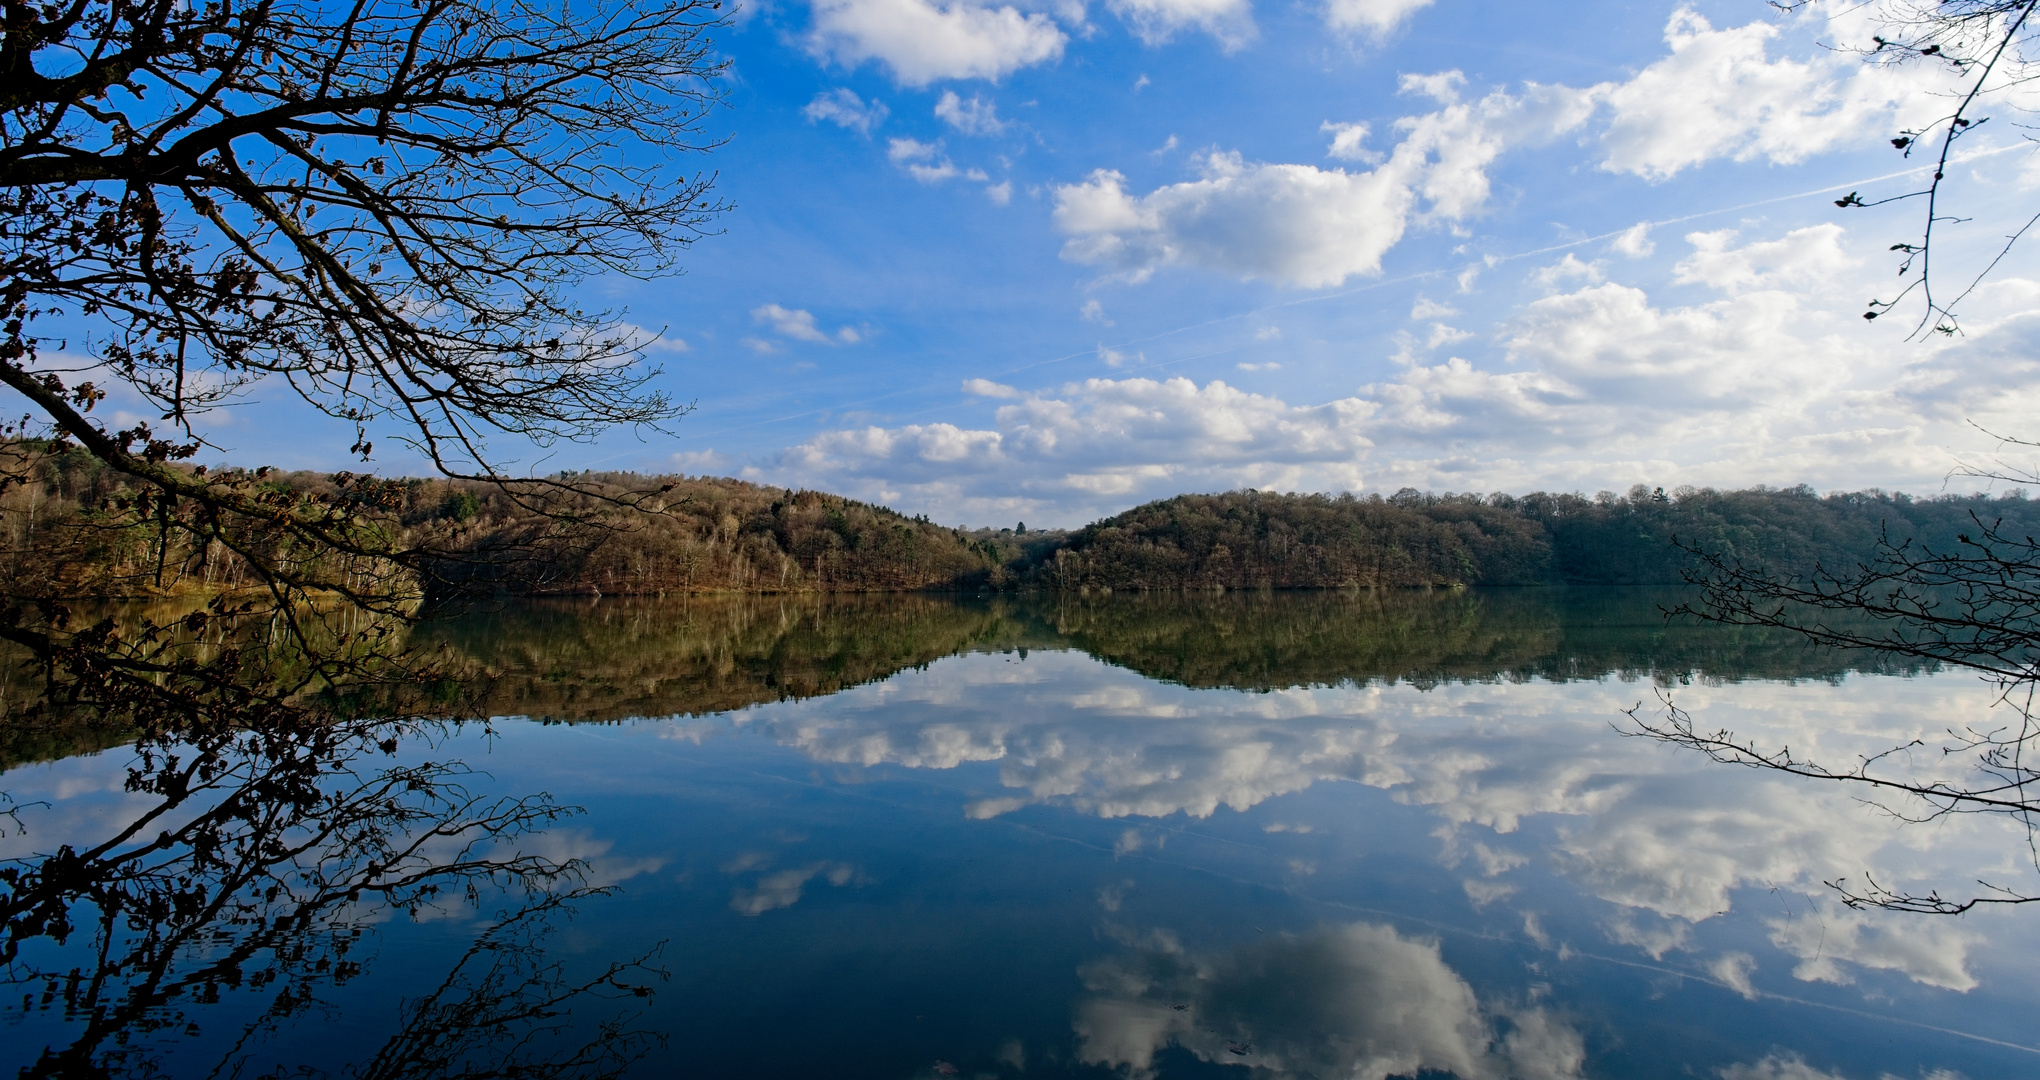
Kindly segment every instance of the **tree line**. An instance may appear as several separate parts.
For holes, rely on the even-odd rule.
[[[1785,577],[1852,570],[1875,559],[1882,543],[1946,551],[1986,529],[2019,536],[2040,531],[2040,505],[2018,493],[1918,497],[1875,490],[1821,495],[1806,487],[1728,490],[1632,488],[1628,494],[1426,494],[1409,488],[1386,497],[1240,491],[1157,500],[1074,530],[963,530],[841,496],[712,477],[650,477],[626,473],[577,473],[543,500],[487,482],[440,479],[372,481],[359,476],[261,471],[238,478],[257,497],[355,515],[357,529],[392,545],[441,552],[419,579],[421,599],[472,595],[584,595],[1051,590],[1076,592],[1678,583],[1710,556]],[[288,529],[234,543],[160,525],[160,507],[88,453],[16,443],[0,447],[31,480],[0,493],[0,573],[78,598],[229,592],[265,581],[253,564],[299,566],[330,560],[317,576],[345,580],[337,554],[301,544]]]

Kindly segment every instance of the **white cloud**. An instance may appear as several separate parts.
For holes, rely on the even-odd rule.
[[[1457,70],[1433,73],[1403,73],[1398,80],[1398,94],[1428,97],[1444,105],[1457,104],[1467,81],[1463,73]]]
[[[1649,239],[1650,223],[1640,222],[1617,236],[1609,245],[1610,249],[1620,254],[1633,258],[1647,257],[1655,252],[1655,244]]]
[[[994,205],[1004,206],[1010,203],[1013,188],[1011,181],[1007,180],[996,184],[988,184],[984,190],[987,197]]]
[[[1003,133],[1009,125],[997,117],[995,103],[974,95],[966,101],[952,90],[944,90],[934,109],[934,115],[959,132],[970,135],[994,135]]]
[[[1786,231],[1692,232],[1657,267],[1608,257],[1609,265],[1563,259],[1545,275],[1557,291],[1492,321],[1478,321],[1454,304],[1410,296],[1411,324],[1387,328],[1395,359],[1347,395],[1261,397],[1218,383],[1121,379],[1022,390],[992,424],[970,424],[973,451],[940,464],[913,447],[967,436],[933,426],[826,435],[788,452],[760,478],[811,484],[968,520],[1013,517],[1072,525],[1159,496],[1248,485],[1301,490],[1622,490],[1635,483],[1666,486],[1811,483],[1823,489],[1879,487],[1937,490],[1951,467],[1952,451],[1988,446],[1967,424],[2018,431],[2040,407],[2040,282],[2008,277],[1979,291],[1964,337],[1899,347],[1895,332],[1862,321],[1857,303],[1887,284],[1881,245],[1826,224]],[[1245,442],[1160,436],[1203,424],[1251,433]],[[1095,355],[1103,367],[1145,363],[1130,347],[1101,345]],[[1271,351],[1223,358],[1226,365],[1283,359]],[[1079,300],[1084,319],[1109,321],[1103,304]],[[1651,290],[1624,279],[1642,271],[1661,276]]]
[[[1238,50],[1257,35],[1249,0],[1107,0],[1107,6],[1131,27],[1144,43],[1151,46],[1166,43],[1180,30],[1194,28],[1211,35],[1228,52]]]
[[[1848,1080],[1844,1075],[1814,1068],[1796,1054],[1779,1054],[1773,1053],[1753,1063],[1738,1063],[1716,1070],[1721,1080]]]
[[[1774,289],[1792,286],[1820,286],[1840,279],[1858,264],[1842,250],[1843,227],[1831,223],[1793,230],[1777,240],[1750,243],[1740,247],[1730,247],[1739,236],[1735,230],[1690,233],[1685,238],[1695,251],[1676,265],[1674,281],[1684,284],[1699,284],[1732,295],[1755,289]]]
[[[801,899],[805,887],[809,882],[819,879],[838,887],[852,884],[857,876],[855,868],[847,864],[831,862],[817,862],[804,867],[782,870],[764,874],[750,888],[739,888],[733,891],[730,908],[746,916],[755,916],[794,905]]]
[[[1749,954],[1741,952],[1730,952],[1717,957],[1706,966],[1710,974],[1745,998],[1754,1000],[1758,995],[1750,977],[1756,968],[1756,962]]]
[[[802,111],[809,122],[828,121],[846,129],[867,135],[889,115],[889,109],[877,99],[867,102],[847,87],[819,93]]]
[[[1109,327],[1115,325],[1113,321],[1106,314],[1100,301],[1094,298],[1086,300],[1080,310],[1081,316],[1085,321]]]
[[[1365,147],[1365,141],[1371,131],[1367,123],[1338,123],[1327,121],[1320,125],[1320,131],[1331,134],[1332,139],[1327,151],[1327,156],[1341,160],[1377,163],[1382,159],[1382,155]]]
[[[1864,968],[1900,971],[1916,982],[1959,992],[1970,991],[1979,981],[1968,969],[1969,952],[1986,941],[1985,934],[1956,921],[1912,919],[1883,912],[1861,912],[1844,909],[1815,915],[1767,920],[1773,944],[1802,960],[1793,973],[1800,980],[1847,984],[1855,979],[1842,962]]]
[[[1282,336],[1282,330],[1276,326],[1271,325],[1258,328],[1255,333],[1255,340],[1264,341],[1279,340]]]
[[[670,459],[673,468],[684,473],[708,473],[726,469],[730,460],[725,456],[711,449],[704,450],[677,452],[671,455]]]
[[[1934,65],[1872,65],[1848,50],[1819,50],[1807,61],[1767,56],[1768,44],[1781,33],[1776,24],[1761,21],[1719,30],[1691,9],[1681,8],[1669,19],[1664,36],[1672,52],[1625,82],[1604,87],[1613,116],[1602,141],[1606,152],[1603,168],[1659,180],[1718,157],[1790,163],[1907,123],[1900,108],[1943,107],[1931,91],[1949,85],[1949,75]]]
[[[1278,362],[1271,361],[1258,363],[1250,362],[1242,362],[1235,365],[1237,370],[1248,372],[1269,371],[1278,370],[1283,366]]]
[[[789,309],[776,303],[769,303],[753,309],[751,315],[754,323],[770,325],[773,331],[784,337],[811,342],[828,342],[828,336],[817,327],[815,317],[808,311],[801,309]]]
[[[650,353],[686,353],[692,351],[692,346],[684,339],[665,329],[656,330],[630,323],[622,323],[615,329],[638,348]]]
[[[1426,348],[1433,350],[1445,345],[1455,344],[1475,337],[1472,332],[1461,330],[1443,323],[1433,323],[1426,342]]]
[[[1360,432],[1374,406],[1352,399],[1301,408],[1215,380],[1201,387],[1186,379],[1093,379],[1018,398],[996,411],[996,430],[970,430],[939,424],[829,432],[784,453],[778,470],[836,490],[864,492],[876,486],[974,513],[983,500],[1014,496],[1055,506],[1101,510],[1184,490],[1219,490],[1244,485],[1347,489],[1359,486],[1358,458],[1370,443]]]
[[[1387,34],[1417,11],[1429,5],[1433,0],[1327,0],[1323,12],[1326,25],[1336,31],[1350,35],[1364,34],[1378,37]]]
[[[1497,91],[1475,102],[1446,105],[1437,112],[1398,121],[1403,138],[1383,164],[1370,171],[1322,170],[1310,165],[1249,163],[1236,153],[1212,151],[1199,157],[1201,179],[1165,186],[1143,196],[1127,191],[1124,174],[1101,168],[1080,183],[1056,187],[1055,225],[1067,238],[1062,257],[1140,280],[1162,265],[1193,265],[1244,278],[1265,278],[1309,289],[1339,284],[1354,275],[1377,273],[1382,255],[1414,224],[1465,219],[1481,211],[1490,193],[1486,169],[1507,146],[1546,139],[1584,124],[1593,106],[1589,95],[1561,88],[1531,86],[1519,97]]]
[[[1163,265],[1187,265],[1309,288],[1333,285],[1379,270],[1380,258],[1414,226],[1459,223],[1482,212],[1489,200],[1489,169],[1504,151],[1582,128],[1605,103],[1610,119],[1600,138],[1603,169],[1661,179],[1717,157],[1787,163],[1864,139],[1870,131],[1902,123],[1899,105],[1934,104],[1948,76],[1933,65],[1865,65],[1852,53],[1823,50],[1807,60],[1769,58],[1767,48],[1780,29],[1767,21],[1719,30],[1684,7],[1668,20],[1665,37],[1671,52],[1630,79],[1583,88],[1527,84],[1518,95],[1499,91],[1465,101],[1466,78],[1458,71],[1403,74],[1399,92],[1438,103],[1437,112],[1401,118],[1394,127],[1401,141],[1384,156],[1366,149],[1366,124],[1325,122],[1332,159],[1379,164],[1369,171],[1247,161],[1239,153],[1213,149],[1193,159],[1200,176],[1143,194],[1129,190],[1123,172],[1100,168],[1080,182],[1055,187],[1055,225],[1066,238],[1062,256],[1138,282]],[[1390,26],[1421,3],[1353,4],[1349,25]],[[1639,224],[1613,241],[1611,249],[1634,258],[1651,253],[1647,225]],[[1480,270],[1468,266],[1459,287],[1469,291]]]
[[[979,78],[996,81],[1018,69],[1059,60],[1068,38],[1049,16],[1038,12],[1024,14],[1013,6],[993,7],[961,0],[817,0],[808,45],[811,53],[854,67],[870,59],[885,64],[902,85],[921,86],[937,80]]]
[[[1470,985],[1444,962],[1437,941],[1405,937],[1392,927],[1359,922],[1295,935],[1278,935],[1217,956],[1191,956],[1168,934],[1149,935],[1149,946],[1080,969],[1092,997],[1080,1004],[1075,1024],[1080,1062],[1118,1068],[1135,1077],[1151,1076],[1156,1054],[1172,1043],[1209,1062],[1235,1064],[1249,1052],[1256,1072],[1279,1077],[1317,1076],[1369,1080],[1434,1072],[1466,1077],[1521,1076],[1552,1080],[1579,1076],[1584,1059],[1584,1040],[1571,1026],[1535,1008],[1505,1012],[1512,1029],[1506,1038],[1496,1037],[1496,1016],[1479,1002]]]
[[[943,151],[942,141],[926,143],[910,138],[892,138],[888,145],[888,159],[903,168],[920,183],[933,184],[959,177],[981,182],[989,180],[987,175],[977,168],[959,169]]]
[[[1836,910],[1822,881],[1868,873],[1894,888],[1964,879],[2002,854],[2006,823],[1977,818],[1943,823],[1925,837],[1856,802],[1855,792],[1742,770],[1701,769],[1651,743],[1609,739],[1605,720],[1636,701],[1636,684],[1613,680],[1294,687],[1226,695],[1167,686],[1073,652],[1043,652],[1021,670],[994,657],[955,658],[922,675],[817,703],[787,703],[744,713],[732,721],[824,763],[948,770],[967,762],[996,762],[1000,790],[966,806],[968,815],[984,819],[1042,803],[1106,819],[1246,813],[1273,799],[1333,780],[1374,787],[1436,819],[1446,866],[1475,865],[1493,904],[1518,873],[1553,873],[1615,909],[1604,924],[1611,939],[1655,956],[1697,949],[1695,929],[1754,897],[1772,943],[1802,979],[1845,981],[1879,971],[1958,992],[1977,985],[1968,960],[1988,930],[1968,923]],[[1820,759],[1843,760],[1935,732],[1946,716],[1987,714],[1991,689],[1968,676],[1949,674],[1844,690],[1824,683],[1701,683],[1680,689],[1681,703],[1698,718]],[[966,461],[1008,450],[991,432],[928,429],[855,435],[929,460]],[[1795,918],[1776,918],[1778,889],[1815,906]],[[1733,970],[1710,961],[1713,974],[1734,986]]]
[[[1018,398],[1024,396],[1017,388],[980,378],[972,378],[963,382],[962,389],[967,393],[977,396],[997,398]]]
[[[1592,284],[1605,280],[1605,275],[1597,264],[1583,262],[1568,252],[1559,262],[1538,269],[1530,275],[1531,282],[1548,289],[1555,288],[1568,283],[1582,281]]]

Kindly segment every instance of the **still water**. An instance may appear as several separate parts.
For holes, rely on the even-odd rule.
[[[82,909],[66,941],[32,940],[9,966],[0,1066],[30,1074],[213,1076],[1196,1077],[1719,1077],[1730,1080],[2040,1076],[2040,911],[2009,907],[1944,918],[1847,909],[1827,880],[1974,893],[1976,880],[2036,888],[2025,833],[1996,818],[1961,817],[1908,826],[1844,788],[1726,767],[1624,733],[1625,710],[1670,696],[1706,729],[1726,727],[1837,761],[1992,716],[1990,689],[1969,676],[1808,649],[1787,637],[1665,622],[1661,594],[1616,589],[993,600],[894,598],[559,603],[523,606],[426,627],[424,641],[487,666],[489,722],[419,732],[386,760],[402,767],[459,763],[472,806],[540,795],[578,810],[515,838],[518,854],[581,860],[579,879],[539,890],[478,876],[421,903],[393,906],[372,892],[295,910],[186,918],[198,931],[111,975]],[[13,765],[0,779],[15,808],[0,855],[15,860],[99,842],[147,812],[151,800],[124,790],[133,752],[119,747]],[[460,838],[434,837],[416,850],[449,866],[463,857]],[[146,938],[152,917],[132,905],[109,922]]]

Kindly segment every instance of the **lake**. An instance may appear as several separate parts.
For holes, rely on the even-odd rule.
[[[1,1059],[25,1075],[1101,1077],[1719,1077],[1730,1080],[2040,1076],[2040,911],[2008,906],[1949,917],[1848,909],[1826,881],[1974,893],[1977,880],[2034,890],[2033,856],[2016,822],[1969,815],[1907,825],[1849,788],[1721,765],[1624,731],[1671,699],[1705,729],[1728,728],[1836,762],[1993,717],[1991,688],[1970,675],[1812,649],[1780,634],[1665,621],[1674,594],[1612,588],[1059,598],[799,597],[534,602],[422,627],[419,642],[487,667],[479,724],[427,725],[322,781],[335,791],[389,768],[455,768],[466,812],[542,794],[564,808],[486,850],[576,864],[580,876],[545,885],[477,872],[421,902],[361,889],[327,866],[296,866],[335,893],[291,907],[177,910],[178,881],[74,906],[71,933],[28,938],[11,964]],[[14,764],[0,779],[15,809],[0,850],[9,860],[177,829],[190,810],[132,829],[154,800],[126,788],[134,752],[117,746]],[[109,965],[104,941],[146,941],[167,919],[186,929],[139,965]],[[449,834],[417,844],[411,858],[444,868],[483,850]],[[341,829],[285,861],[346,860],[349,833]]]

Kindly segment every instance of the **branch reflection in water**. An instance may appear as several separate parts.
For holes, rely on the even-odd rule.
[[[586,885],[584,864],[527,851],[534,835],[575,813],[546,797],[485,794],[486,780],[461,761],[432,759],[436,743],[460,730],[459,686],[442,670],[397,661],[380,626],[340,626],[309,612],[299,622],[333,631],[311,657],[331,675],[355,642],[353,680],[323,679],[312,689],[289,643],[243,621],[231,641],[207,640],[208,619],[146,610],[122,612],[84,631],[93,646],[34,658],[44,695],[11,695],[7,724],[14,749],[127,741],[123,796],[110,813],[68,820],[52,805],[9,805],[0,886],[0,978],[22,993],[7,1007],[9,1027],[49,1034],[22,1077],[195,1075],[616,1076],[658,1039],[609,1002],[636,1003],[665,974],[645,955],[577,974],[545,959],[546,940],[578,904],[607,890]],[[324,1057],[306,1058],[285,1033],[332,1010],[329,999],[374,963],[376,925],[394,917],[443,918],[456,909],[490,913],[470,945],[433,988],[408,1001],[400,1026],[372,1055],[344,1067]],[[250,656],[262,656],[267,678],[250,678]],[[53,851],[39,839],[45,824],[60,834]],[[122,662],[120,672],[100,671],[108,655]],[[14,690],[38,684],[16,670]]]
[[[1638,965],[1703,979],[1752,1011],[1800,986],[2002,998],[1970,927],[1742,910],[1755,890],[1807,892],[1813,868],[1898,858],[1850,803],[1679,762],[1609,728],[1649,681],[1813,725],[1862,700],[1858,673],[1929,673],[1745,628],[1665,624],[1666,597],[1630,589],[1067,597],[767,597],[525,603],[407,630],[406,644],[434,661],[353,691],[151,725],[103,711],[91,725],[9,727],[13,763],[115,746],[99,760],[133,759],[114,808],[55,792],[89,768],[18,781],[29,838],[8,837],[7,915],[23,1002],[6,1021],[51,1046],[27,1075],[597,1075],[692,1066],[791,1075],[831,1060],[843,1075],[902,1076],[933,1067],[1176,1074],[1220,1063],[1281,1075],[1609,1076],[1610,1047],[1646,1009],[1607,1003],[1566,943],[1610,944]],[[1891,707],[1857,721],[1910,720],[1938,682],[1880,680]],[[578,904],[633,873],[630,897],[598,906],[591,932],[553,933]],[[559,825],[567,811],[539,789],[585,803],[622,851]],[[642,944],[666,936],[690,978],[646,1000],[663,975]],[[1976,850],[1937,843],[1934,874]],[[365,998],[401,978],[404,1008]],[[120,625],[175,621],[137,608]],[[1752,1062],[1769,1043],[1710,1058]],[[8,702],[38,684],[15,672]],[[492,754],[488,777],[458,762]]]

